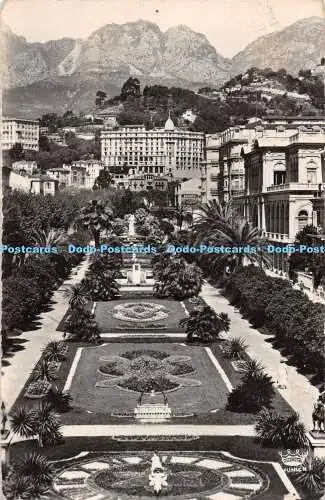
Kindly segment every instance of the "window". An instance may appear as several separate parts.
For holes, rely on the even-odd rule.
[[[308,215],[307,211],[303,210],[301,210],[298,215],[298,231],[301,231],[307,224],[308,226]]]

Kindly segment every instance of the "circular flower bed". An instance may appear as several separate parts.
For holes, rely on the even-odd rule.
[[[175,496],[198,492],[203,489],[218,489],[227,482],[225,477],[217,472],[206,469],[199,469],[187,464],[169,464],[168,469],[167,486],[164,486],[159,496],[171,495]],[[140,498],[147,495],[151,497],[153,490],[149,483],[148,478],[150,471],[150,464],[143,463],[129,467],[116,468],[99,471],[93,478],[93,482],[99,487],[110,491],[114,490],[120,493],[125,493]]]
[[[113,310],[113,317],[117,319],[122,321],[135,322],[147,322],[158,321],[168,318],[168,313],[164,306],[156,303],[142,302],[132,302],[115,306]]]

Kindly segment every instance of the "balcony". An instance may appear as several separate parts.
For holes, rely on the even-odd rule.
[[[244,167],[240,168],[230,168],[229,171],[230,175],[243,175],[241,176],[245,175],[245,171]]]
[[[270,241],[275,242],[292,243],[294,242],[294,239],[289,237],[289,234],[275,233],[263,231],[263,237]]]
[[[267,187],[267,192],[290,191],[317,191],[321,190],[324,186],[323,184],[301,183],[295,182],[290,182],[284,184],[274,185]],[[321,186],[321,189],[318,188]]]

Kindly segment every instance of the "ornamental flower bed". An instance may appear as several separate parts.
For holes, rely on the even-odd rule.
[[[113,311],[113,317],[119,320],[124,321],[140,323],[143,322],[148,322],[159,321],[168,318],[168,313],[163,305],[155,303],[139,302],[130,302],[132,303],[127,303],[116,306]]]
[[[46,396],[49,391],[51,387],[51,383],[42,380],[36,381],[30,383],[24,396],[30,399],[40,399]]]
[[[183,385],[189,386],[193,386],[197,385],[197,381],[179,377],[194,372],[194,368],[191,365],[191,358],[188,356],[173,356],[161,351],[149,350],[144,349],[137,351],[128,351],[118,356],[113,356],[101,359],[106,363],[99,365],[99,372],[110,376],[110,378],[96,383],[96,387],[111,387],[116,385],[122,388],[141,393],[154,391],[157,392],[173,390]]]

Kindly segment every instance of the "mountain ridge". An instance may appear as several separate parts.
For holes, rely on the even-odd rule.
[[[64,109],[75,103],[75,96],[79,95],[81,104],[78,109],[83,110],[85,106],[85,98],[83,93],[89,95],[92,87],[94,95],[100,89],[114,93],[119,89],[129,76],[137,76],[143,85],[161,83],[162,85],[177,86],[193,89],[206,85],[220,86],[230,78],[252,67],[271,67],[276,70],[283,67],[293,74],[297,74],[300,69],[305,69],[310,65],[316,65],[325,54],[325,19],[310,16],[283,29],[258,38],[229,60],[219,53],[204,34],[194,31],[186,25],[178,25],[162,31],[157,24],[150,21],[141,20],[120,24],[113,23],[100,27],[84,39],[63,38],[46,42],[30,42],[14,33],[3,22],[1,27],[2,45],[4,49],[1,54],[2,79],[5,89],[4,112],[15,110],[14,95],[16,100],[20,94],[25,96],[24,106],[27,112],[35,106],[35,97],[30,97],[41,89],[42,100],[39,104],[47,109],[55,108]],[[44,87],[53,88],[58,78],[60,82],[60,100],[45,102]]]

